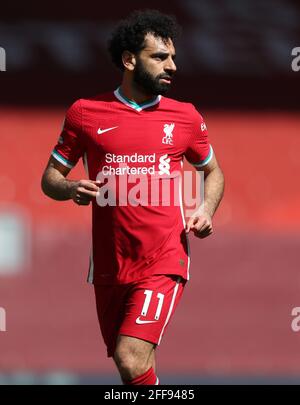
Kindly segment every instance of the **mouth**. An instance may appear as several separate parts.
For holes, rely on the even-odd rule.
[[[172,78],[170,77],[164,77],[159,80],[162,80],[164,83],[171,84],[172,80]]]

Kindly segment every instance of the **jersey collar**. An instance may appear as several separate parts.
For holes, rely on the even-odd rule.
[[[121,92],[121,90],[119,86],[114,92],[115,97],[120,101],[126,105],[140,112],[146,108],[150,107],[159,103],[161,99],[161,95],[159,95],[150,101],[145,102],[141,104],[138,104],[131,100],[130,100],[124,96]]]

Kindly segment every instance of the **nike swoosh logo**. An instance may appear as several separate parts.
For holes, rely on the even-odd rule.
[[[99,135],[114,129],[119,127],[117,126],[115,127],[110,128],[102,130],[101,129],[100,127],[97,132]]]
[[[144,321],[139,319],[141,318],[139,316],[136,320],[136,323],[139,324],[145,324],[154,323],[158,321],[148,321],[144,320]]]

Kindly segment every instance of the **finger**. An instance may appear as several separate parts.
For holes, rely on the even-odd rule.
[[[92,199],[92,197],[88,196],[81,196],[77,199],[81,202],[81,201],[84,202],[90,202]]]
[[[200,233],[208,231],[212,231],[213,227],[212,228],[212,223],[206,219],[201,225],[199,224],[193,228],[193,231],[196,232]]]
[[[99,188],[95,183],[91,182],[85,182],[80,184],[80,188],[82,188],[88,190],[94,191],[98,191]]]
[[[86,193],[91,193],[91,191],[85,191],[85,190],[81,192],[78,189],[77,192],[75,195],[74,200],[77,201],[85,200],[86,201],[91,201],[92,198],[93,197]]]
[[[80,196],[80,198],[87,197],[93,198],[97,197],[98,193],[98,191],[94,191],[88,190],[82,187],[79,187],[77,191]]]
[[[195,230],[194,235],[197,237],[203,239],[211,235],[212,233],[213,235],[213,229],[211,228],[206,228],[208,229],[203,230],[205,231],[197,232]]]
[[[186,233],[190,233],[188,232],[192,229],[195,219],[196,219],[195,217],[191,217],[186,225]]]
[[[88,180],[94,184],[98,185],[99,186],[103,183],[99,180]]]
[[[198,218],[196,218],[196,222],[195,220],[192,226],[191,225],[191,230],[201,231],[199,230],[204,227],[207,222],[207,219],[202,217]]]
[[[197,228],[196,228],[198,232],[201,232],[207,229],[212,229],[212,224],[208,221],[207,220],[201,225],[197,226]]]
[[[87,199],[78,197],[73,201],[78,205],[89,205],[91,200],[89,199]]]

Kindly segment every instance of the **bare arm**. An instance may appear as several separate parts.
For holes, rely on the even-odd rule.
[[[212,218],[216,211],[222,199],[224,191],[224,176],[222,171],[218,163],[215,154],[207,165],[202,168],[204,172],[204,180],[205,178],[204,187],[204,211],[208,213]]]
[[[212,234],[213,232],[212,222],[212,218],[218,207],[223,196],[224,190],[224,176],[222,171],[218,164],[215,154],[209,163],[200,169],[204,171],[204,210],[202,211],[199,210],[195,212],[189,220],[187,226],[186,230],[187,234],[191,229],[197,237],[204,238]]]
[[[92,199],[96,197],[98,189],[99,182],[90,180],[80,180],[78,181],[70,180],[66,178],[70,171],[71,170],[58,162],[55,158],[51,157],[43,174],[41,184],[42,189],[45,195],[55,200],[62,201],[72,199],[77,205],[88,205]]]

